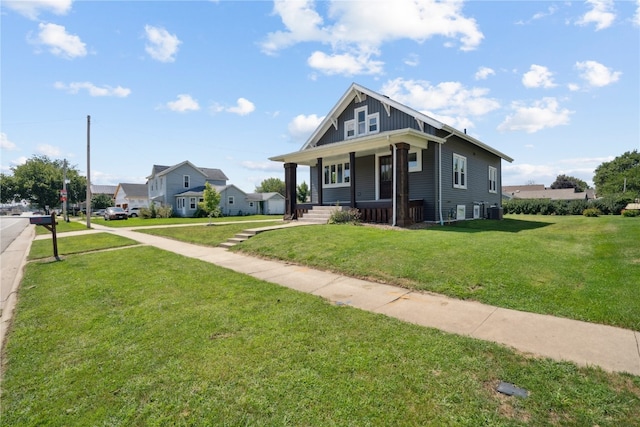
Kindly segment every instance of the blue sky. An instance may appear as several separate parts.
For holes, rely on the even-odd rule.
[[[140,1],[2,0],[1,9],[1,168],[4,173],[37,153],[68,161],[84,174],[86,170],[87,115],[91,116],[91,179],[93,184],[144,183],[154,164],[172,165],[188,159],[197,166],[222,169],[233,184],[250,193],[265,177],[284,177],[282,164],[268,161],[271,156],[296,151],[354,81],[466,132],[515,159],[512,164],[503,162],[503,185],[533,183],[550,185],[559,173],[574,176],[592,184],[593,170],[603,162],[640,147],[640,1],[457,1],[451,2],[386,0],[350,1]],[[298,181],[309,180],[308,171],[301,168]]]

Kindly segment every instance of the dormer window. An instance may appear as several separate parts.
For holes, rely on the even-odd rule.
[[[345,139],[363,136],[379,132],[379,113],[368,114],[367,106],[355,109],[354,119],[345,121]]]

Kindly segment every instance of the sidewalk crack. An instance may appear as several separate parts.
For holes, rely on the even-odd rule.
[[[500,307],[494,307],[494,308],[482,321],[470,334],[472,337],[477,331],[477,330],[481,328],[486,322],[499,308]]]

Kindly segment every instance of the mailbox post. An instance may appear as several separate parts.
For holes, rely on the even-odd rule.
[[[30,217],[30,224],[40,225],[51,231],[52,235],[53,249],[54,256],[57,261],[61,261],[58,254],[57,240],[56,229],[56,224],[55,212],[48,216],[34,216]]]

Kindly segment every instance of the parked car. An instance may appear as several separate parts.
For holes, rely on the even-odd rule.
[[[131,217],[138,217],[140,214],[140,207],[135,207],[128,210],[127,211],[128,215]]]
[[[122,208],[118,207],[110,207],[105,210],[104,217],[105,220],[117,220],[122,219],[126,220],[128,219],[128,215],[127,214]]]
[[[106,211],[106,209],[100,209],[93,212],[94,217],[95,216],[104,216]]]

